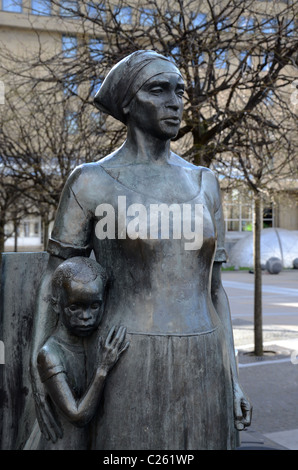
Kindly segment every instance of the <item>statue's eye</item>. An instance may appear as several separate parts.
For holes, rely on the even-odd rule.
[[[80,308],[79,305],[75,304],[73,304],[69,306],[69,310],[72,312],[74,312]]]
[[[96,302],[92,304],[91,306],[92,310],[93,308],[94,310],[99,308],[100,307],[100,303],[98,302]]]
[[[151,93],[157,95],[162,93],[163,91],[162,87],[160,87],[154,86],[156,87],[152,87],[150,90]]]

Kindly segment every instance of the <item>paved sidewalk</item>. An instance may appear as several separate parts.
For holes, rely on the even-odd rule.
[[[247,272],[223,272],[223,284],[228,295],[231,309],[235,346],[238,352],[238,358],[240,382],[253,404],[253,417],[252,424],[249,430],[241,433],[242,448],[253,449],[283,449],[298,450],[298,408],[297,404],[298,392],[298,270],[286,270],[276,275],[271,275],[266,272],[262,274],[263,290],[263,336],[265,355],[260,358],[253,356],[254,340],[253,299],[253,289],[254,275]]]

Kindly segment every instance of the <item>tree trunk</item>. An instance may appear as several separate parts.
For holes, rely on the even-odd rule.
[[[43,248],[46,252],[48,242],[49,232],[49,221],[47,217],[44,217],[43,220]]]
[[[262,209],[261,198],[258,192],[255,194],[254,215],[254,327],[255,355],[259,356],[263,356],[263,342],[262,319],[262,281],[261,258],[261,235],[262,213]]]
[[[14,221],[14,252],[17,252],[18,250],[18,225],[17,221]]]
[[[4,217],[1,216],[0,221],[0,253],[4,252],[4,248],[5,234],[5,221]]]

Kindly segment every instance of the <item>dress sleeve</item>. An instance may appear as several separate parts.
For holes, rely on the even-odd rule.
[[[37,359],[37,363],[38,371],[40,376],[41,382],[44,382],[53,376],[62,373],[66,373],[65,368],[62,363],[59,359],[59,355],[57,355],[56,351],[49,346],[51,345],[45,344],[41,349],[38,355]]]
[[[48,243],[47,251],[53,255],[65,259],[75,256],[89,256],[92,249],[91,242],[91,234],[93,222],[93,218],[90,210],[86,206],[86,202],[79,196],[87,189],[82,187],[82,180],[81,175],[82,171],[82,167],[78,167],[71,174],[66,183],[61,196],[51,236]]]
[[[219,185],[217,178],[216,178],[216,184],[215,207],[215,212],[214,214],[217,233],[217,247],[214,261],[217,262],[223,263],[227,261],[227,254],[225,248],[225,228],[223,212],[222,205],[221,193]]]

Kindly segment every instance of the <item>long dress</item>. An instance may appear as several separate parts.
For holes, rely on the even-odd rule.
[[[157,200],[147,187],[141,192],[118,181],[106,165],[99,162],[79,166],[71,175],[62,194],[48,250],[53,255],[63,258],[80,255],[87,256],[93,251],[98,262],[108,270],[110,278],[109,294],[101,332],[106,331],[113,325],[125,325],[130,346],[108,376],[103,397],[91,433],[92,449],[119,450],[138,450],[147,449],[167,450],[234,449],[237,441],[233,415],[232,383],[228,351],[221,322],[212,303],[210,289],[213,260],[224,261],[222,214],[216,179],[211,171],[188,164],[181,169],[184,175],[196,175],[195,196],[190,200],[179,200],[178,205],[183,209],[184,205],[203,204],[203,242],[201,248],[194,250],[185,249],[186,237],[163,239],[159,232],[158,238],[130,238],[123,232],[118,197],[125,197],[126,209],[133,204],[140,204],[147,209],[149,234],[149,213],[153,205],[170,202]],[[98,239],[97,224],[104,212],[97,209],[102,203],[107,212],[111,205],[115,210],[115,238],[112,229],[106,239]]]

